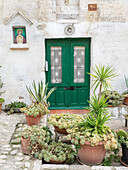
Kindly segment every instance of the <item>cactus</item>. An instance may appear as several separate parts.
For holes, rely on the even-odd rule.
[[[120,129],[116,131],[118,137],[122,137],[127,138],[128,136],[128,132],[127,134],[124,130]]]

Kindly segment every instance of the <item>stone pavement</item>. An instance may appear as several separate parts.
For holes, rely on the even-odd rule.
[[[28,155],[24,155],[21,150],[20,141],[20,132],[24,129],[26,125],[25,116],[22,114],[16,114],[10,115],[8,116],[5,112],[1,112],[0,115],[0,163],[0,170],[53,170],[102,170],[128,170],[128,168],[120,165],[117,167],[92,166],[92,167],[85,165],[57,165],[45,164],[43,166],[41,160],[38,160]],[[110,126],[115,129],[122,128],[128,130],[128,128],[124,128],[124,119],[122,118],[118,119],[114,119],[109,122]],[[41,122],[44,126],[46,123],[46,115],[43,120]]]

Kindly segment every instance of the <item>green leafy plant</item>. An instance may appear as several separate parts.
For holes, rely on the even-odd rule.
[[[46,101],[50,96],[55,89],[56,91],[56,87],[52,88],[48,93],[47,95],[48,87],[48,83],[44,86],[43,87],[43,82],[41,81],[40,83],[39,81],[37,86],[34,80],[32,84],[34,92],[32,91],[30,87],[26,86],[27,90],[28,91],[30,95],[36,103],[42,103],[46,102]]]
[[[20,111],[29,116],[32,116],[37,117],[40,113],[42,118],[43,116],[43,115],[50,113],[49,112],[48,107],[47,109],[48,105],[45,103],[33,103],[33,104],[28,106],[24,108],[21,108]]]
[[[128,149],[128,132],[127,134],[124,130],[120,129],[116,131],[118,138],[119,136],[118,140],[120,144],[124,143],[124,145],[125,143]]]
[[[6,101],[2,98],[0,98],[0,103],[2,103]]]
[[[34,156],[38,158],[38,159],[42,159],[42,158],[47,162],[58,162],[73,163],[74,161],[74,160],[76,153],[72,148],[72,146],[70,145],[64,144],[66,143],[60,143],[62,142],[57,143],[53,141],[54,142],[52,142],[48,145],[43,147],[42,149],[37,151],[38,152],[35,152]]]
[[[49,125],[57,126],[59,129],[66,129],[68,130],[69,133],[71,131],[67,129],[69,129],[73,128],[75,126],[80,123],[83,119],[82,117],[74,114],[66,113],[62,113],[60,114],[55,114],[53,115],[48,119]]]
[[[112,87],[112,86],[109,81],[113,80],[111,79],[117,76],[115,68],[114,68],[111,66],[109,66],[99,65],[99,68],[96,64],[95,68],[92,68],[93,74],[89,73],[87,74],[89,74],[95,79],[93,80],[94,82],[92,86],[92,87],[95,86],[94,91],[94,93],[99,86],[100,86],[99,91],[99,100],[100,100],[102,89],[103,86],[104,90],[108,90],[106,89],[110,87],[111,89]]]
[[[9,103],[11,104],[5,105],[5,108],[15,109],[19,109],[25,107],[27,107],[26,103],[18,101],[13,102]]]

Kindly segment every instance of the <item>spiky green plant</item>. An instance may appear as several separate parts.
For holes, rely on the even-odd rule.
[[[128,92],[128,77],[124,76],[125,77],[125,81],[127,89],[127,94]]]
[[[44,86],[42,81],[38,82],[38,84],[37,86],[34,80],[32,84],[34,92],[32,91],[30,87],[26,86],[27,90],[32,98],[34,99],[36,103],[42,103],[46,102],[46,101],[50,96],[55,89],[56,91],[56,87],[52,88],[48,93],[47,95],[48,87],[48,83]]]
[[[117,76],[115,68],[111,67],[113,66],[107,66],[101,65],[97,66],[96,64],[95,68],[92,68],[93,74],[89,73],[87,74],[89,74],[95,79],[93,80],[94,82],[92,86],[92,87],[95,86],[94,91],[94,93],[99,86],[100,86],[99,93],[99,101],[101,96],[102,87],[105,89],[103,90],[108,90],[106,89],[110,87],[111,89],[112,87],[112,86],[109,81],[112,81],[112,77],[113,78]]]
[[[120,129],[116,131],[117,135],[119,138],[118,137],[118,141],[121,145],[123,143],[124,145],[125,143],[128,149],[128,132],[127,134],[124,130]]]

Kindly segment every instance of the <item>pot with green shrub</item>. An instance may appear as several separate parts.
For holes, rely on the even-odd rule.
[[[121,157],[122,162],[128,165],[128,132],[127,134],[124,130],[120,129],[116,131],[118,138],[118,142],[121,144],[122,148],[122,159]]]
[[[56,131],[62,134],[66,134],[70,133],[70,129],[71,129],[75,126],[81,122],[82,122],[83,118],[80,116],[74,114],[66,113],[62,113],[60,114],[55,114],[53,115],[48,119],[49,125],[53,125]]]
[[[42,147],[46,146],[52,141],[51,136],[52,134],[48,127],[46,127],[39,125],[38,126],[34,125],[35,126],[29,126],[23,130],[22,134],[20,135],[22,136],[21,139],[21,144],[22,152],[26,154],[31,154],[31,153],[36,151],[37,150],[41,150],[42,148]]]
[[[46,103],[40,103],[36,104],[38,103],[33,103],[33,104],[28,106],[24,108],[21,108],[20,111],[24,113],[26,117],[27,124],[30,126],[34,125],[38,125],[40,123],[41,117],[45,116],[44,115],[49,113],[48,106],[47,107]]]
[[[117,76],[115,70],[112,66],[107,66],[107,67],[100,65],[93,69],[94,74],[88,73],[94,78],[93,81],[94,81],[93,86],[95,86],[92,98],[89,102],[89,106],[87,109],[91,111],[84,117],[84,121],[77,126],[72,129],[72,133],[68,135],[67,139],[71,140],[72,143],[76,145],[76,148],[78,148],[78,156],[81,162],[85,164],[100,164],[103,160],[107,150],[110,149],[116,149],[117,147],[117,142],[116,137],[114,133],[109,127],[105,125],[106,123],[110,118],[109,114],[106,109],[107,105],[107,97],[106,99],[104,95],[101,95],[102,91],[102,86],[106,91],[108,87],[111,87],[111,85],[108,81]],[[100,87],[99,89],[98,98],[95,94],[95,92],[98,87]]]

